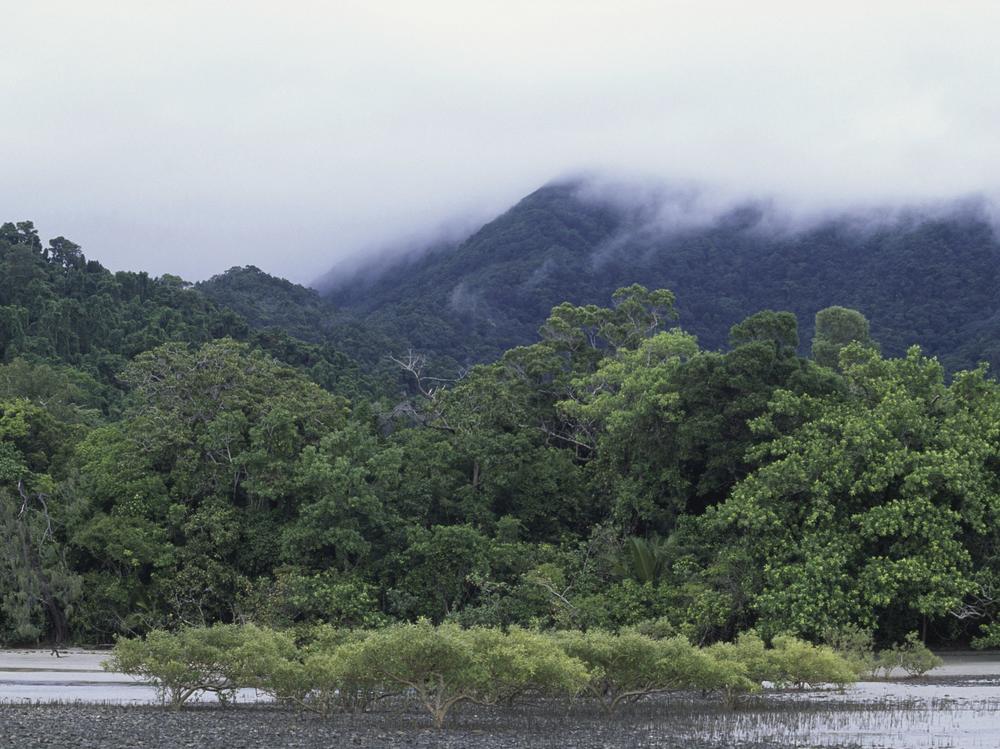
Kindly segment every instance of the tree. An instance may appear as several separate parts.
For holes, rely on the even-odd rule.
[[[775,312],[768,309],[754,314],[732,327],[729,336],[730,347],[734,348],[755,343],[765,343],[773,346],[778,357],[794,356],[798,349],[799,341],[797,321],[795,315],[789,312]]]
[[[879,624],[884,633],[953,611],[973,589],[973,561],[967,539],[984,534],[1000,508],[998,480],[991,463],[1000,442],[1000,391],[982,370],[957,376],[949,387],[940,365],[913,348],[905,359],[887,360],[858,343],[844,349],[846,390],[821,397],[777,391],[767,413],[752,424],[757,435],[769,438],[750,453],[760,466],[734,489],[730,497],[706,516],[709,528],[730,534],[723,543],[743,547],[763,571],[760,589],[751,593],[762,631],[769,633],[791,632],[815,637],[853,623],[867,630]]]
[[[903,642],[881,651],[877,655],[876,668],[883,670],[887,678],[894,669],[898,668],[904,671],[909,677],[922,676],[928,671],[942,665],[944,661],[939,657],[932,653],[921,640],[918,632],[914,631],[906,635]]]
[[[678,482],[676,461],[665,458],[663,453],[672,447],[681,416],[677,409],[676,374],[686,360],[698,352],[694,339],[680,331],[662,332],[642,341],[636,350],[619,349],[616,354],[602,359],[595,372],[574,380],[575,398],[559,402],[559,408],[577,423],[577,439],[592,444],[597,456],[597,469],[614,497],[614,517],[627,532],[653,530],[668,531],[681,508],[673,502],[668,486]]]
[[[66,642],[75,603],[81,593],[81,579],[69,565],[66,555],[64,525],[67,514],[62,497],[57,497],[57,480],[65,469],[67,455],[82,432],[79,424],[58,422],[46,409],[21,398],[0,402],[0,592],[0,606],[7,629],[6,637],[19,642],[37,642],[42,636],[50,636],[56,646]]]
[[[200,692],[214,693],[221,702],[230,702],[239,687],[248,683],[249,679],[238,654],[244,642],[244,630],[234,625],[217,625],[210,627],[192,627],[173,632],[155,630],[148,633],[145,638],[121,639],[117,641],[109,659],[102,664],[105,670],[135,675],[153,682],[163,703],[178,711],[189,700]]]
[[[403,522],[387,500],[399,491],[399,475],[403,468],[403,450],[383,444],[362,424],[350,423],[323,436],[317,444],[304,447],[293,465],[286,465],[288,489],[301,498],[296,515],[281,529],[282,560],[315,571],[320,571],[331,567],[347,573],[372,556],[382,557],[390,548],[403,543]]]
[[[815,317],[815,333],[812,343],[812,357],[817,363],[836,370],[840,365],[840,353],[848,344],[857,343],[866,346],[872,346],[868,320],[858,311],[838,306],[833,306],[820,310]]]
[[[476,628],[465,630],[451,623],[434,627],[424,619],[414,624],[397,625],[373,633],[363,641],[362,647],[367,666],[384,680],[411,690],[419,702],[431,715],[437,728],[442,727],[450,709],[463,702],[490,704],[513,697],[532,687],[544,690],[556,689],[572,694],[580,688],[586,678],[586,671],[579,662],[546,649],[542,641],[525,633],[506,635],[500,631]]]
[[[89,613],[111,618],[104,627],[137,631],[174,622],[200,624],[233,619],[236,592],[281,564],[278,526],[295,518],[303,503],[293,470],[306,449],[346,423],[346,403],[310,382],[305,376],[240,343],[221,339],[193,350],[181,344],[166,344],[136,358],[123,375],[131,387],[123,419],[112,427],[95,430],[80,448],[80,491],[87,501],[72,542],[80,552],[80,563],[94,584],[87,587]]]
[[[412,539],[401,560],[406,571],[392,594],[401,613],[405,615],[430,617],[440,620],[469,603],[477,593],[477,582],[489,576],[489,539],[472,527],[465,525],[450,526],[435,526],[428,531],[417,529],[412,530]]]
[[[769,653],[772,671],[769,680],[777,684],[790,685],[800,688],[810,685],[831,684],[842,686],[853,682],[858,678],[858,674],[847,660],[828,646],[814,644],[786,635],[780,635],[773,638],[771,651]]]
[[[763,414],[774,391],[783,387],[798,392],[822,392],[832,389],[828,374],[795,355],[798,336],[794,315],[767,311],[753,316],[733,327],[731,338],[734,349],[724,354],[699,351],[694,338],[680,330],[659,333],[642,341],[636,349],[620,349],[602,359],[593,373],[576,376],[570,396],[557,403],[565,418],[575,425],[575,440],[591,446],[591,469],[598,489],[611,495],[614,517],[626,534],[671,533],[680,515],[700,515],[706,507],[721,500],[751,469],[745,455],[756,439],[748,427],[749,420]]]
[[[551,636],[567,654],[583,662],[589,671],[589,679],[586,686],[588,695],[599,701],[609,717],[620,704],[663,692],[701,687],[705,671],[711,667],[707,656],[681,636],[659,641],[629,629],[617,634],[600,630],[556,632]]]
[[[327,717],[336,711],[363,712],[379,699],[397,691],[391,688],[387,690],[380,677],[366,662],[363,645],[370,633],[365,630],[344,630],[320,625],[305,631],[305,641],[299,646],[290,632],[248,627],[249,636],[243,648],[246,654],[245,673],[251,674],[253,686],[281,702]]]

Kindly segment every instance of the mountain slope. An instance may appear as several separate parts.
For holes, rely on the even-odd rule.
[[[119,387],[119,373],[134,356],[169,341],[196,344],[227,336],[258,347],[287,364],[303,369],[320,384],[347,394],[372,391],[379,387],[364,374],[356,362],[320,337],[308,343],[298,340],[284,330],[257,330],[260,319],[248,322],[232,306],[253,312],[254,305],[246,302],[249,297],[257,305],[265,304],[245,288],[227,303],[218,303],[176,276],[153,278],[143,272],[110,272],[96,261],[87,259],[79,246],[60,236],[44,246],[31,222],[0,224],[0,364],[19,359],[71,366],[85,373],[111,393]],[[319,299],[313,291],[286,289],[289,320],[305,314],[307,300]],[[274,294],[274,288],[292,287],[290,283],[276,281],[267,294]]]
[[[280,329],[301,340],[319,342],[326,338],[332,321],[332,306],[316,291],[270,275],[254,266],[232,268],[205,281],[195,284],[195,288],[219,305],[240,314],[251,326],[259,329],[272,327]]]
[[[914,212],[871,224],[850,216],[828,220],[800,231],[776,230],[766,209],[746,204],[699,226],[664,228],[651,210],[585,197],[579,183],[559,183],[538,190],[454,248],[398,263],[372,281],[331,291],[329,299],[340,311],[385,331],[389,337],[466,362],[488,360],[507,348],[532,341],[551,307],[561,302],[606,304],[615,288],[635,283],[676,292],[681,326],[697,335],[704,348],[724,348],[731,325],[764,308],[789,310],[798,315],[804,348],[808,346],[815,311],[834,304],[857,308],[871,320],[872,332],[887,354],[897,355],[916,342],[954,369],[973,366],[981,359],[1000,364],[1000,299],[996,294],[1000,261],[1000,243],[981,211],[965,206],[928,218]]]

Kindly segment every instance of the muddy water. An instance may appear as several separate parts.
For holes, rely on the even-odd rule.
[[[775,695],[767,698],[770,708],[764,704],[720,718],[713,734],[720,739],[729,738],[734,746],[743,740],[778,747],[897,747],[909,749],[995,749],[1000,748],[1000,680],[954,679],[944,683],[901,684],[897,683],[861,683],[843,693],[809,693],[801,695]]]
[[[922,679],[863,682],[843,691],[794,691],[773,693],[753,700],[737,711],[722,710],[717,702],[673,698],[642,704],[622,715],[615,729],[606,724],[587,707],[579,704],[561,717],[544,709],[544,721],[565,722],[567,729],[598,735],[610,730],[603,740],[605,746],[694,747],[791,747],[945,749],[997,749],[1000,745],[1000,653],[949,655],[944,666]],[[44,652],[0,652],[0,703],[71,702],[102,704],[156,704],[156,690],[127,676],[103,671],[99,663],[107,654],[73,651],[58,659]],[[490,736],[496,727],[531,721],[529,715],[538,708],[525,707],[519,715],[456,715],[456,720]],[[256,702],[258,694],[246,689],[238,696],[241,702]],[[210,695],[200,697],[204,702],[215,699]],[[385,720],[371,715],[373,721]]]
[[[100,664],[109,654],[100,652],[72,650],[61,651],[59,658],[45,651],[0,651],[0,702],[76,702],[102,704],[159,704],[159,696],[153,687],[125,674],[105,672]],[[253,702],[259,698],[255,690],[240,690],[236,701]],[[193,697],[196,701],[213,702],[217,699],[211,694],[200,694]]]

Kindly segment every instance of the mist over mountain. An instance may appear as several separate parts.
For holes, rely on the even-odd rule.
[[[325,296],[332,296],[349,289],[354,296],[379,281],[387,271],[399,272],[402,266],[407,266],[430,255],[452,251],[471,234],[471,229],[458,238],[447,235],[433,235],[429,238],[411,238],[379,246],[367,252],[357,254],[340,261],[326,273],[311,283],[311,287]]]
[[[870,318],[873,334],[888,355],[897,355],[917,343],[952,369],[970,367],[983,360],[1000,363],[1000,302],[995,295],[1000,249],[985,202],[972,200],[928,207],[860,211],[802,218],[784,214],[768,201],[714,199],[691,189],[612,189],[589,181],[569,180],[544,185],[461,242],[355,269],[351,279],[329,274],[322,281],[327,300],[342,314],[376,327],[409,346],[448,355],[462,364],[492,359],[507,348],[532,342],[551,308],[558,303],[606,304],[615,289],[635,283],[675,291],[680,325],[709,349],[724,348],[731,325],[762,309],[788,310],[798,316],[803,350],[808,348],[815,312],[832,304],[855,308]]]

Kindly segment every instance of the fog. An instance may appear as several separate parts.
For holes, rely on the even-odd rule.
[[[474,226],[547,181],[572,173],[610,175],[603,186],[642,182],[711,185],[711,195],[764,197],[789,215],[804,216],[868,205],[930,204],[976,194],[995,195],[1000,171],[1000,57],[994,52],[1000,5],[990,2],[668,2],[557,0],[546,2],[254,2],[4,2],[0,66],[2,109],[0,220],[34,220],[44,238],[65,234],[111,269],[141,269],[199,280],[234,265],[253,264],[302,283],[417,236],[424,242],[435,227]]]

